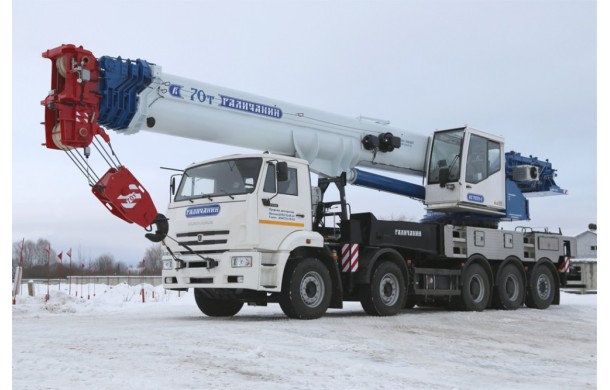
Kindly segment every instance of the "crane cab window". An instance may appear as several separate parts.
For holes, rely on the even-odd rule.
[[[295,168],[288,168],[288,180],[284,181],[278,183],[278,187],[277,193],[281,194],[297,196],[298,192],[297,169]],[[269,165],[267,169],[263,191],[267,193],[276,193],[276,177],[275,172],[274,165]]]
[[[473,134],[470,138],[466,167],[466,181],[470,183],[479,183],[500,170],[500,144],[482,137]]]
[[[438,132],[434,136],[430,160],[428,184],[436,184],[441,182],[441,171],[446,171],[446,180],[449,182],[456,182],[460,177],[461,151],[462,145],[462,141],[464,137],[464,128],[461,128]]]

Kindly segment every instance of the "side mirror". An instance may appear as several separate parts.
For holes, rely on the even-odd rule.
[[[288,180],[288,169],[287,162],[278,162],[276,165],[276,169],[277,181],[280,182],[284,182]]]
[[[277,207],[277,204],[271,204],[271,200],[277,196],[279,192],[279,183],[288,181],[288,169],[287,162],[277,162],[274,164],[271,162],[269,162],[269,168],[270,170],[272,165],[275,165],[275,176],[276,182],[275,189],[275,193],[272,197],[268,198],[262,198],[262,202],[264,206],[270,206]]]
[[[176,187],[176,183],[175,176],[172,176],[170,180],[170,191],[172,196],[175,195]]]

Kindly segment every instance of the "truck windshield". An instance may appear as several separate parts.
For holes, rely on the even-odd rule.
[[[464,128],[460,128],[435,133],[433,141],[429,167],[428,184],[440,183],[440,177],[439,173],[442,168],[448,168],[448,173],[447,180],[450,182],[459,180],[460,174],[460,168],[462,141],[464,136]]]
[[[234,159],[214,162],[189,168],[185,171],[175,197],[175,201],[180,201],[198,198],[207,197],[211,198],[221,196],[230,196],[244,194],[253,192],[258,180],[262,164],[262,158],[246,158],[242,159]]]

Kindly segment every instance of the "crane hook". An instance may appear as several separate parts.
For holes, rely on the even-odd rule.
[[[155,243],[163,241],[168,234],[169,228],[168,218],[163,215],[164,214],[159,213],[155,218],[151,224],[151,227],[156,224],[156,229],[155,233],[150,233],[144,234],[146,238]]]

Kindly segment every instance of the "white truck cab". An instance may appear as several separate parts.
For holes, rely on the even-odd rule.
[[[312,231],[312,211],[310,174],[307,162],[300,159],[270,154],[254,154],[229,156],[191,165],[184,172],[167,211],[170,227],[169,236],[175,237],[176,242],[167,242],[169,249],[163,257],[164,268],[163,275],[164,284],[169,288],[236,288],[275,292],[280,291],[285,263],[291,251],[300,246],[324,247],[321,234]]]

